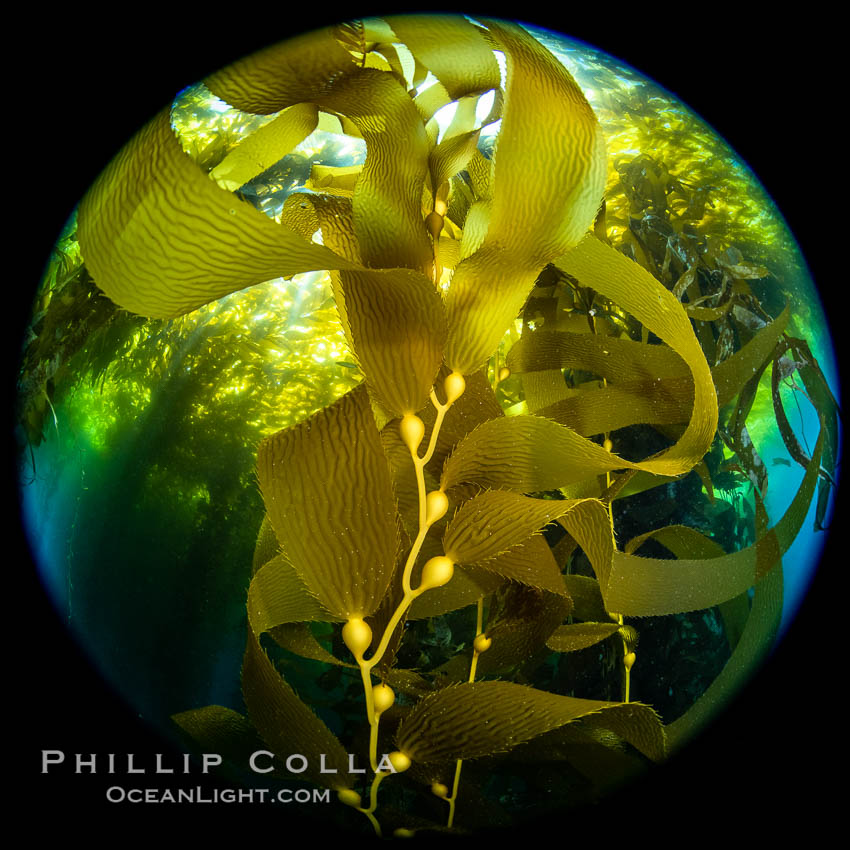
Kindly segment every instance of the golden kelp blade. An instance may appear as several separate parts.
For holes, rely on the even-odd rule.
[[[366,142],[366,159],[355,186],[353,200],[355,233],[364,265],[373,268],[410,268],[425,272],[430,271],[432,253],[422,216],[421,203],[430,147],[422,120],[408,94],[393,75],[367,68],[343,78],[319,101],[319,105],[346,115],[357,127]]]
[[[364,386],[360,386],[314,416],[265,440],[259,448],[258,467],[260,486],[272,525],[284,551],[309,590],[330,613],[339,618],[364,617],[374,612],[385,594],[394,569],[398,543],[395,502],[390,473]]]
[[[304,755],[307,761],[307,768],[302,776],[315,784],[337,789],[351,786],[352,778],[348,772],[347,756],[342,745],[324,723],[296,694],[278,672],[260,645],[258,635],[250,628],[242,670],[242,690],[250,719],[268,746],[278,757],[285,758],[294,752]],[[322,772],[322,763],[326,768],[326,772]]]
[[[445,315],[441,297],[431,281],[420,272],[402,268],[383,271],[345,271],[340,273],[338,297],[344,300],[344,312],[350,332],[354,350],[369,387],[386,410],[397,417],[416,412],[426,404],[442,361],[446,330]]]
[[[560,517],[558,521],[581,547],[589,561],[599,583],[600,589],[606,587],[612,566],[612,560],[616,552],[613,531],[607,509],[600,500],[588,498],[577,500],[573,509]],[[565,582],[570,591],[570,577],[565,577]],[[619,610],[605,606],[607,611]]]
[[[477,145],[480,131],[471,131],[445,140],[432,149],[429,158],[429,169],[434,192],[446,181],[465,168],[472,157],[478,152]]]
[[[621,715],[616,732],[639,748],[659,758],[664,749],[664,736],[659,718],[650,707],[636,703],[622,704],[561,696],[511,682],[487,681],[450,686],[422,699],[402,721],[395,738],[397,746],[415,762],[425,763],[461,758],[476,758],[508,751],[519,744],[585,716],[602,712]]]
[[[635,424],[669,425],[689,422],[693,403],[692,383],[688,377],[649,384],[614,384],[603,387],[575,391],[575,394],[538,409],[537,414],[565,425],[584,437],[606,433]]]
[[[182,150],[172,130],[166,108],[138,133],[109,165],[81,201],[78,214],[78,237],[85,262],[97,285],[121,307],[146,316],[165,318],[179,316],[239,289],[274,278],[312,270],[356,267],[323,246],[306,241],[297,233],[271,220],[248,204],[219,188]]]
[[[457,266],[447,296],[449,328],[446,362],[452,368],[468,374],[488,358],[526,299],[541,268],[577,244],[594,219],[602,199],[606,173],[604,145],[596,118],[570,74],[545,48],[517,26],[487,20],[488,35],[505,54],[507,63],[506,93],[502,122],[492,166],[489,226],[482,245]]]
[[[559,596],[568,597],[559,568],[543,535],[536,534],[494,558],[478,562],[477,566],[481,569],[512,580]]]
[[[558,652],[568,652],[577,651],[599,643],[612,635],[619,629],[619,625],[615,623],[599,623],[589,622],[559,626],[549,637],[546,644],[549,648]]]
[[[252,576],[265,564],[280,553],[280,545],[277,539],[266,512],[263,517],[257,536],[252,563],[252,567],[251,574]]]
[[[279,116],[244,139],[211,171],[210,175],[222,189],[233,192],[282,159],[293,150],[316,129],[318,121],[318,110],[314,104],[298,104],[282,112]]]
[[[411,15],[407,16],[388,16],[384,18],[400,41],[406,45],[416,59],[429,69],[446,90],[452,100],[456,100],[466,95],[498,88],[500,84],[500,71],[494,55],[482,36],[480,29],[464,18],[457,16],[431,15]]]
[[[644,344],[632,340],[586,333],[538,330],[524,333],[508,353],[505,365],[514,373],[566,368],[586,370],[606,379],[610,383],[654,382],[658,379],[686,377],[689,371],[687,365],[676,353],[666,346]]]
[[[583,481],[593,476],[622,468],[642,468],[642,464],[632,464],[579,435],[571,429],[543,417],[525,415],[488,420],[471,431],[445,462],[440,485],[445,489],[462,482],[473,482],[481,485],[525,492],[544,491]]]
[[[705,455],[711,445],[717,427],[718,415],[717,397],[709,367],[684,310],[673,294],[636,263],[592,236],[587,236],[576,248],[557,260],[558,267],[630,313],[681,357],[688,364],[694,383],[693,413],[685,433],[675,445],[655,457],[636,466],[642,470],[664,475],[675,475],[687,472]]]
[[[443,539],[445,554],[456,564],[479,564],[507,552],[539,531],[547,524],[572,510],[577,503],[573,501],[535,499],[514,493],[493,490],[475,496],[464,503],[450,523]]]
[[[636,423],[667,424],[688,423],[693,407],[693,384],[684,361],[669,348],[588,334],[537,331],[525,335],[510,351],[507,364],[512,371],[525,372],[526,401],[534,413],[567,426],[583,437],[604,433]],[[776,320],[758,332],[741,350],[711,369],[720,407],[727,404],[751,381],[755,381],[768,362],[788,319],[787,307]],[[560,368],[585,369],[606,378],[608,387],[574,390],[565,388]],[[539,387],[527,379],[543,375],[543,369],[552,369],[551,375],[546,374]]]
[[[355,668],[353,664],[339,660],[325,649],[313,634],[308,623],[304,622],[296,622],[279,625],[270,630],[270,635],[277,645],[296,655],[323,663],[344,667]]]
[[[313,621],[330,622],[337,618],[330,614],[309,591],[293,566],[285,556],[278,555],[262,566],[253,577],[249,586],[247,606],[249,619],[258,634],[283,624]]]
[[[601,375],[610,383],[607,387],[587,390],[562,390],[570,396],[535,410],[538,414],[568,426],[583,436],[591,436],[638,423],[665,424],[687,423],[690,419],[694,399],[692,378],[678,374],[687,368],[681,358],[665,347],[585,334],[550,334],[541,347],[548,355],[544,362],[561,363],[572,368],[583,368]],[[787,307],[779,317],[760,331],[740,350],[710,370],[720,407],[732,401],[751,380],[757,385],[761,372],[767,364],[788,320],[789,312]],[[525,340],[545,334],[528,334],[512,349],[521,348],[517,357],[520,367],[528,357],[521,347]],[[607,363],[605,355],[627,354],[631,350],[635,358],[631,364],[622,363],[622,357],[612,357],[612,363]],[[653,379],[644,367],[649,363],[659,370]],[[557,385],[564,385],[559,373]],[[656,352],[649,358],[646,351]],[[558,341],[557,348],[550,343]]]
[[[329,90],[340,76],[354,72],[358,68],[351,56],[334,36],[333,28],[323,28],[262,50],[230,65],[206,78],[204,82],[213,93],[230,105],[242,111],[263,114],[271,114],[297,103],[306,102],[318,103],[318,99]]]
[[[340,742],[324,723],[298,696],[278,672],[260,644],[261,634],[281,624],[299,624],[303,621],[332,619],[317,601],[310,595],[286,558],[280,554],[258,569],[250,584],[247,604],[248,634],[242,670],[242,691],[250,719],[269,748],[282,760],[294,751],[306,756],[308,763],[304,776],[317,784],[333,788],[351,787],[351,779],[347,771],[347,756]],[[331,773],[321,771],[323,762],[326,767]]]

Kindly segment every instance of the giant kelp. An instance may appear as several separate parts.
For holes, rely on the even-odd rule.
[[[292,751],[309,755],[309,780],[336,789],[340,800],[364,813],[375,830],[438,827],[433,798],[446,800],[445,826],[475,827],[475,811],[455,804],[478,777],[476,759],[521,776],[523,759],[562,759],[593,788],[607,787],[640,760],[657,760],[694,730],[771,641],[781,600],[781,556],[796,535],[819,479],[829,488],[837,452],[835,403],[805,342],[787,334],[788,312],[767,309],[749,284],[770,272],[699,228],[712,190],[672,175],[664,162],[644,155],[616,162],[616,188],[603,203],[608,172],[602,135],[594,113],[565,67],[521,27],[499,21],[430,17],[362,21],[326,30],[251,56],[204,81],[213,94],[244,112],[275,116],[231,147],[186,155],[164,110],[123,150],[80,204],[78,233],[87,273],[116,304],[142,315],[171,319],[271,278],[329,269],[334,303],[364,382],[261,442],[257,473],[265,507],[247,598],[248,637],[241,678],[247,719],[215,706],[185,712],[176,721],[202,741],[253,728],[282,761]],[[630,695],[631,670],[638,661],[640,618],[672,616],[720,606],[733,655],[713,687],[673,724]],[[758,384],[770,370],[777,412],[782,410],[780,383],[799,373],[822,418],[821,436],[807,455],[778,412],[781,431],[806,477],[788,512],[769,529],[760,500],[768,478],[746,430]],[[284,660],[267,635],[288,653],[359,672],[368,740],[336,735],[292,688]],[[319,127],[364,141],[365,161],[345,168],[311,167],[308,190],[291,192],[272,219],[244,188]],[[615,699],[576,692],[589,675],[587,655],[567,694],[541,685],[540,668],[603,642],[614,654]],[[751,538],[716,538],[715,492],[734,475],[752,484]],[[638,529],[630,501],[689,480],[706,492],[703,520],[657,511]],[[476,620],[448,652],[412,657],[409,637],[469,606]],[[356,790],[344,754],[363,749],[374,774],[366,802]],[[495,146],[480,144],[483,130],[499,121]],[[444,129],[434,115],[454,102],[455,116]],[[397,809],[413,790],[424,792],[408,812]],[[260,394],[265,376],[255,372],[249,383]],[[477,109],[486,93],[495,91],[489,111]],[[320,754],[337,773],[320,773]],[[198,367],[214,381],[215,362]],[[608,227],[609,213],[628,225]]]

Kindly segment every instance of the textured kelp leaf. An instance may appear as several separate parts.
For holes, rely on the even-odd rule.
[[[606,433],[637,424],[668,424],[685,423],[689,420],[693,404],[693,384],[689,378],[682,378],[616,385],[573,391],[569,396],[550,405],[538,408],[537,414],[567,426],[581,436],[589,436]]]
[[[638,423],[646,424],[688,422],[693,405],[693,387],[687,366],[677,354],[665,346],[643,344],[629,340],[573,332],[536,331],[524,335],[510,351],[506,363],[512,372],[523,373],[523,385],[529,410],[568,426],[583,436],[604,433]],[[568,389],[561,374],[561,368],[579,369],[597,374],[608,381],[608,386],[589,389]],[[551,376],[539,386],[533,380],[541,375]]]
[[[462,274],[475,274],[480,269],[487,268],[488,262],[492,266],[495,255],[478,257],[477,253],[483,244],[488,232],[490,220],[491,204],[490,200],[477,200],[470,205],[463,223],[463,229],[460,248],[460,256],[461,262],[458,268],[463,270]],[[452,279],[453,285],[457,280],[457,271]]]
[[[629,734],[622,737],[635,738],[635,746],[650,746],[648,727],[653,723],[661,725],[652,708],[637,703],[621,704],[561,696],[511,682],[491,681],[459,684],[447,687],[422,699],[402,722],[395,736],[396,745],[415,762],[423,763],[461,758],[475,758],[508,751],[519,744],[578,719],[599,712],[616,712],[621,714],[622,726]]]
[[[564,427],[545,419],[529,416],[490,419],[470,433],[444,465],[441,487],[448,488],[463,480],[487,486],[505,487],[524,492],[543,491],[584,479],[589,468],[593,474],[626,464],[622,460]],[[510,548],[510,534],[524,535],[539,514],[539,528],[551,519],[558,519],[584,549],[601,581],[607,581],[613,550],[613,536],[606,508],[598,499],[584,498],[553,502],[533,499],[492,490],[466,502],[452,521],[444,541],[446,553],[457,544],[463,558],[475,562]],[[589,448],[590,460],[578,456],[582,448]],[[472,553],[483,551],[492,553],[475,557]],[[504,518],[498,515],[500,509],[506,512]],[[513,516],[508,513],[512,507],[517,511]],[[517,535],[514,544],[523,538]]]
[[[686,526],[674,525],[654,530],[631,539],[622,549],[627,554],[633,554],[646,540],[653,539],[668,549],[678,558],[685,559],[722,557],[726,552],[720,544],[695,529]],[[748,593],[744,592],[721,604],[720,611],[730,648],[735,649],[750,613]]]
[[[708,452],[716,430],[718,417],[717,398],[709,366],[685,312],[673,294],[637,264],[595,237],[589,236],[555,263],[559,268],[611,300],[630,313],[678,354],[687,364],[694,381],[694,399],[692,416],[682,437],[674,446],[655,457],[640,464],[638,468],[658,474],[677,475],[688,471]]]
[[[444,552],[454,563],[467,564],[478,564],[507,552],[539,531],[551,521],[569,512],[574,506],[574,502],[537,499],[502,491],[487,491],[476,496],[464,503],[450,522],[443,540]]]
[[[86,265],[98,286],[122,308],[151,317],[166,318],[176,317],[239,289],[280,276],[330,268],[349,268],[353,265],[323,246],[306,241],[297,233],[277,223],[214,184],[182,150],[170,126],[169,110],[163,110],[124,147],[91,187],[79,205],[78,236]]]
[[[650,616],[683,612],[707,608],[733,598],[751,587],[775,565],[794,540],[804,520],[814,492],[825,435],[822,428],[812,459],[800,487],[787,511],[775,526],[747,548],[730,554],[708,559],[661,560],[614,552],[610,577],[607,582],[599,579],[607,609],[630,616]]]
[[[328,191],[333,190],[342,191],[353,194],[357,180],[362,170],[362,164],[351,166],[333,166],[318,164],[313,164],[311,168],[311,174],[306,187],[316,190]]]
[[[501,129],[494,156],[488,231],[482,245],[457,266],[446,298],[450,329],[446,360],[449,366],[465,374],[479,367],[490,355],[526,299],[541,268],[576,244],[593,221],[602,199],[606,174],[604,143],[596,118],[578,86],[563,66],[546,50],[518,26],[487,20],[488,37],[506,56],[506,87]]]
[[[537,415],[543,409],[549,409],[554,405],[564,400],[575,396],[578,390],[567,386],[563,373],[560,369],[552,369],[548,370],[520,373],[524,398],[527,412]]]
[[[267,514],[265,514],[261,523],[256,542],[252,564],[252,576],[266,563],[280,553],[280,545]]]
[[[638,703],[624,703],[611,710],[588,716],[583,722],[584,728],[608,729],[630,744],[652,761],[659,762],[664,760],[668,751],[666,732],[657,713],[651,707]]]
[[[323,244],[335,253],[360,266],[361,260],[358,243],[354,235],[352,199],[349,197],[316,193],[294,193],[285,201],[282,213],[282,222],[305,234],[305,238],[312,238],[316,231],[321,228]]]
[[[699,558],[710,558],[721,557],[726,554],[722,546],[714,540],[707,537],[696,529],[681,525],[673,525],[653,530],[632,538],[623,548],[623,553],[632,554],[650,538],[666,547],[678,558],[694,557]]]
[[[540,267],[578,243],[594,219],[601,203],[607,173],[603,140],[597,120],[579,86],[556,58],[518,25],[487,20],[488,35],[505,54],[507,75],[501,128],[494,153],[492,226],[491,239],[504,245],[508,251],[532,258]]]
[[[305,240],[312,241],[315,235],[321,226],[313,204],[308,202],[303,193],[293,193],[285,201],[281,210],[280,219],[282,224],[300,234]]]
[[[261,491],[276,534],[286,554],[309,590],[331,614],[342,619],[371,615],[384,596],[394,569],[397,547],[396,511],[390,472],[364,387],[360,386],[307,420],[264,440],[259,449],[258,468]]]
[[[428,125],[435,113],[452,102],[452,98],[442,84],[437,83],[424,90],[414,97],[413,101],[417,111],[425,124]]]
[[[368,50],[367,46],[364,21],[360,20],[354,20],[341,23],[332,27],[332,31],[334,36],[344,48],[350,52],[358,63],[362,64]]]
[[[749,594],[744,593],[719,605],[718,609],[722,619],[723,625],[730,651],[734,651],[740,640],[749,617],[751,608]],[[770,576],[780,568],[782,564],[778,564],[771,571]]]
[[[337,299],[342,298],[356,358],[370,389],[385,410],[397,417],[420,410],[426,403],[441,363],[446,334],[446,322],[441,296],[431,281],[421,273],[406,269],[394,269],[383,271],[344,271],[340,273]]]
[[[80,207],[80,239],[89,269],[99,286],[119,305],[145,315],[164,318],[180,315],[238,289],[279,276],[314,270],[357,267],[324,246],[304,240],[298,233],[275,222],[213,184],[182,151],[172,131],[165,111],[133,139],[87,193]],[[286,96],[298,99],[299,94],[331,109],[338,106],[358,126],[367,142],[368,154],[355,188],[353,222],[361,253],[367,264],[388,267],[412,267],[429,272],[431,253],[419,208],[427,165],[428,145],[422,122],[404,89],[387,73],[354,67],[344,49],[332,84],[297,84]],[[275,50],[226,69],[223,78],[241,84],[242,70],[263,68],[260,78],[278,68]],[[302,41],[296,41],[295,52],[306,48]],[[262,81],[276,91],[274,79]]]
[[[404,81],[403,74],[397,74],[390,63],[383,55],[372,50],[366,55],[363,67],[392,73],[400,83]],[[376,48],[382,46],[376,44]]]
[[[282,759],[295,752],[306,757],[308,765],[301,777],[318,785],[334,788],[350,787],[352,782],[348,769],[346,752],[337,738],[298,696],[278,672],[260,645],[258,635],[250,627],[242,670],[242,690],[250,719],[272,752]],[[322,761],[327,769],[337,773],[321,773]]]
[[[355,231],[364,265],[374,268],[412,268],[423,272],[430,271],[432,253],[421,211],[421,201],[430,147],[421,118],[407,93],[393,76],[373,69],[362,69],[339,80],[330,93],[322,97],[320,104],[344,114],[357,126],[366,142],[367,155],[355,187],[353,199]]]
[[[476,151],[467,164],[467,171],[476,196],[483,201],[489,201],[491,198],[491,184],[492,162],[485,157],[480,151]]]
[[[551,649],[560,652],[570,652],[584,649],[604,640],[619,630],[619,625],[615,623],[594,623],[590,622],[559,626],[549,637],[545,644]]]
[[[634,473],[633,477],[629,480],[618,494],[617,498],[623,498],[647,491],[666,484],[674,480],[676,476],[667,476],[655,475],[646,472],[630,470]],[[576,494],[573,487],[562,489],[562,491],[567,498],[575,498]],[[657,426],[659,429],[664,426]]]
[[[464,136],[476,130],[478,126],[477,112],[479,101],[479,95],[475,94],[458,99],[454,115],[441,138],[444,141],[451,140],[457,137]]]
[[[281,647],[297,655],[324,663],[354,668],[355,665],[340,660],[326,650],[313,634],[308,623],[304,622],[294,622],[280,625],[269,630],[270,637]]]
[[[280,630],[283,642],[303,651],[311,658],[315,655],[302,634],[294,633],[285,625],[318,613],[313,619],[325,619],[315,601],[305,592],[298,576],[282,555],[269,561],[255,573],[249,588],[248,612],[248,635],[242,669],[242,690],[250,720],[270,749],[281,759],[296,752],[307,757],[308,767],[303,776],[318,784],[334,788],[347,787],[351,784],[346,765],[347,757],[342,745],[324,723],[296,694],[275,668],[260,644],[261,633],[273,628]],[[321,758],[328,769],[337,769],[337,774],[321,774]]]
[[[477,144],[480,131],[472,131],[445,140],[433,148],[429,156],[429,167],[433,187],[437,188],[450,178],[466,167],[470,159],[477,150]]]
[[[623,467],[641,467],[622,459],[577,434],[568,428],[545,418],[529,415],[493,419],[482,424],[466,436],[445,463],[440,486],[447,488],[461,482],[474,482],[483,486],[496,487],[524,492],[537,492],[554,489]]]
[[[581,547],[589,561],[601,588],[607,585],[615,550],[613,532],[607,508],[602,502],[596,499],[581,499],[575,501],[572,509],[559,517],[558,521]],[[608,608],[607,610],[614,611],[619,609]]]
[[[482,570],[495,573],[502,577],[561,596],[567,596],[562,577],[551,551],[544,537],[536,535],[492,559],[479,562],[477,566]]]
[[[442,267],[452,269],[456,266],[460,259],[460,243],[458,240],[441,235],[438,243],[439,262]]]
[[[523,335],[507,354],[506,365],[514,373],[569,368],[589,371],[613,383],[627,383],[640,381],[653,382],[657,379],[683,377],[688,375],[688,366],[674,351],[664,345],[646,345],[631,340],[586,333],[536,330]]]
[[[256,572],[249,586],[247,605],[249,618],[259,634],[281,624],[314,621],[327,622],[340,619],[327,611],[310,591],[293,566],[285,556],[281,554],[267,562]]]
[[[291,644],[311,657],[315,655],[300,634],[291,632],[292,621],[304,618],[305,609],[317,607],[305,593],[298,577],[284,557],[278,556],[267,563],[256,572],[249,588],[248,612],[248,635],[242,669],[242,691],[251,721],[270,749],[281,759],[294,752],[307,756],[310,762],[305,775],[316,783],[335,788],[348,786],[350,781],[345,770],[346,755],[341,744],[325,725],[297,695],[277,671],[260,644],[260,637],[263,632],[273,628],[280,633],[284,645]],[[312,762],[323,757],[327,767],[339,771],[329,778]],[[304,627],[305,623],[295,623],[296,627]]]
[[[209,174],[223,190],[234,191],[283,158],[315,130],[318,122],[318,110],[314,104],[297,104],[283,111],[279,116],[244,139]]]
[[[384,18],[399,40],[405,44],[417,60],[427,67],[445,88],[453,101],[467,94],[482,92],[500,87],[500,70],[494,54],[482,35],[480,29],[461,16],[429,15],[407,15],[403,16],[388,16]]]
[[[351,56],[337,39],[333,28],[324,28],[272,46],[235,62],[207,77],[204,82],[213,93],[232,106],[243,111],[261,114],[270,114],[300,102],[318,103],[321,96],[331,88],[340,76],[356,71],[358,67]]]
[[[389,671],[387,678],[387,682],[398,692],[403,693],[416,699],[434,690],[433,684],[415,671],[396,667]]]

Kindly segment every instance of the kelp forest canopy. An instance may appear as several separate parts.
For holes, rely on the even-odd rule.
[[[226,740],[235,754],[259,739],[282,760],[291,752],[318,754],[303,778],[336,791],[352,830],[472,829],[533,808],[527,776],[542,760],[559,762],[558,790],[573,804],[589,801],[644,764],[664,759],[731,696],[772,645],[783,609],[782,559],[815,503],[815,529],[826,527],[838,462],[839,412],[822,365],[830,352],[803,263],[783,220],[748,170],[718,136],[669,94],[603,53],[504,21],[400,16],[341,24],[261,51],[182,92],[127,145],[89,191],[59,242],[38,293],[21,369],[19,407],[25,475],[37,476],[37,447],[67,431],[108,463],[134,434],[138,499],[178,506],[185,553],[202,539],[230,547],[226,595],[197,619],[196,653],[215,640],[217,610],[240,635],[242,697],[168,705],[176,724],[201,747]],[[777,516],[765,502],[775,477],[793,466],[803,478]],[[366,788],[344,770],[346,752],[361,752],[372,768]],[[506,813],[495,803],[510,785],[517,810]],[[319,752],[340,772],[318,773]]]

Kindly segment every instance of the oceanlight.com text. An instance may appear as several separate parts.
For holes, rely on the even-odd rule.
[[[284,788],[273,792],[268,789],[213,789],[200,787],[175,789],[112,786],[106,790],[106,801],[113,803],[137,803],[156,804],[160,803],[195,804],[248,804],[273,802],[287,804],[303,804],[330,803],[330,793],[329,789]]]

